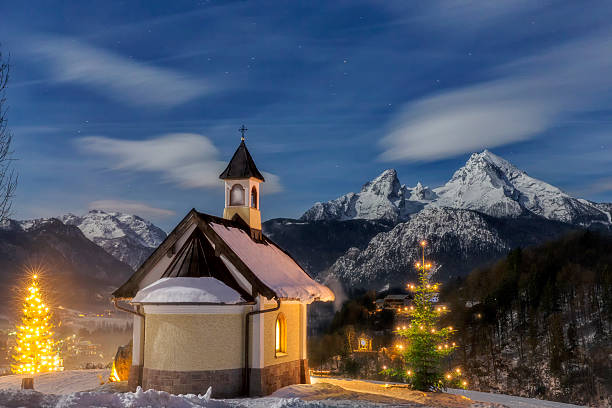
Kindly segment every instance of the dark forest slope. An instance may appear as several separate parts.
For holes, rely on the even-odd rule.
[[[441,299],[451,305],[450,323],[458,329],[458,339],[463,347],[455,356],[471,376],[471,386],[483,390],[495,390],[505,393],[600,406],[609,406],[612,390],[612,270],[612,238],[591,232],[576,232],[564,238],[533,248],[512,251],[505,259],[490,267],[473,271],[464,280],[447,285]]]

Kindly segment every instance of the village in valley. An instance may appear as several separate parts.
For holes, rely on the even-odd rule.
[[[555,408],[612,406],[612,193],[608,90],[610,6],[593,6],[439,1],[425,3],[375,2],[294,4],[273,2],[138,2],[5,4],[0,25],[0,275],[0,407],[292,407]]]

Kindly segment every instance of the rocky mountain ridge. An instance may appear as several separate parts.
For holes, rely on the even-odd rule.
[[[301,216],[300,220],[307,221],[342,221],[354,219],[361,219],[394,222],[405,220],[411,215],[421,210],[430,201],[435,198],[435,194],[427,187],[423,187],[419,182],[413,189],[400,184],[396,170],[390,168],[368,183],[364,184],[360,192],[356,193],[351,192],[326,203],[318,202]]]
[[[87,214],[80,216],[68,214],[54,218],[44,218],[16,222],[25,232],[56,219],[67,225],[76,226],[90,240],[121,261],[136,269],[166,237],[166,233],[152,223],[138,216],[116,212],[109,212],[101,210],[90,210]]]

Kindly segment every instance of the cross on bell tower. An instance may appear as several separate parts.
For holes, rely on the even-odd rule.
[[[247,130],[248,132],[248,127],[247,129],[244,125],[244,123],[239,130],[240,131],[242,136],[241,137],[241,141],[244,141],[245,139],[245,134]]]

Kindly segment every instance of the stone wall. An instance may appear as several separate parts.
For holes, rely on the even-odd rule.
[[[309,383],[308,366],[307,360],[296,360],[264,367],[263,369],[251,369],[250,396],[263,396],[268,395],[283,387],[294,384]]]
[[[145,367],[143,371],[143,376],[142,387],[144,390],[151,389],[177,394],[185,394],[189,393],[198,394],[203,394],[207,392],[208,387],[212,387],[212,396],[215,398],[228,398],[241,396],[243,392],[243,369],[237,369],[196,371],[173,371],[150,369]]]
[[[136,391],[137,386],[141,385],[142,383],[142,377],[143,367],[139,365],[132,365],[130,369],[128,380],[128,386],[129,390],[133,392]]]

